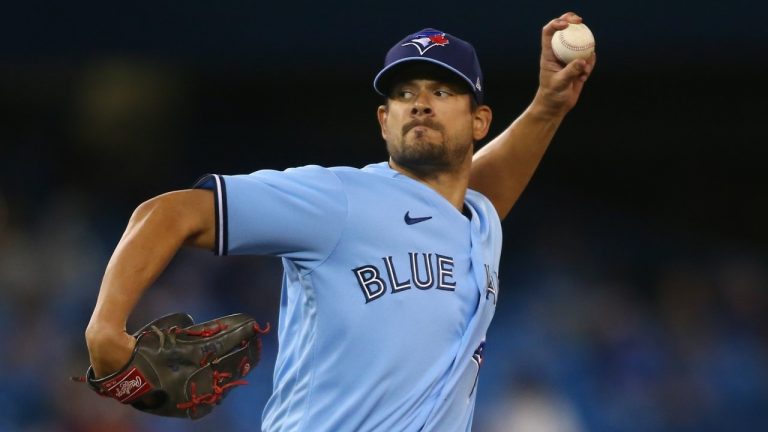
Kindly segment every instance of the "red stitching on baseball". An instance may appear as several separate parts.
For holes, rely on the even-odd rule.
[[[585,45],[574,45],[565,40],[565,38],[564,33],[560,32],[558,35],[559,41],[566,47],[572,50],[580,51],[585,50],[591,48],[593,48],[595,44],[594,42],[589,43]]]

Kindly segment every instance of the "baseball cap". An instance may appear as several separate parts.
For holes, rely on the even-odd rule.
[[[427,28],[407,36],[391,48],[386,55],[383,69],[376,76],[373,83],[374,89],[380,94],[386,97],[391,79],[397,69],[412,62],[428,62],[442,67],[453,73],[467,83],[478,103],[482,103],[483,95],[483,77],[477,56],[474,47],[469,43],[445,32],[431,28]]]

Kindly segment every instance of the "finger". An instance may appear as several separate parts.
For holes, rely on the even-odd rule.
[[[567,12],[560,16],[560,19],[564,20],[570,23],[580,23],[582,22],[582,18],[577,14],[573,12]]]
[[[576,81],[583,83],[587,81],[595,68],[595,64],[597,60],[597,56],[594,52],[592,55],[584,61],[584,67],[578,77],[576,77]]]
[[[584,74],[587,73],[587,69],[588,65],[586,60],[582,59],[576,59],[572,61],[563,69],[562,74],[564,77],[572,79]]]
[[[594,51],[588,58],[584,59],[584,65],[582,69],[579,65],[575,65],[577,71],[581,71],[577,77],[578,81],[584,82],[588,79],[592,72],[595,66],[596,62],[596,54]]]
[[[596,52],[593,51],[593,52],[590,57],[586,60],[587,65],[586,68],[586,72],[587,76],[591,74],[596,64]]]
[[[559,30],[565,29],[569,24],[567,20],[560,18],[555,18],[547,23],[542,29],[542,42],[546,41],[550,41],[555,32]]]

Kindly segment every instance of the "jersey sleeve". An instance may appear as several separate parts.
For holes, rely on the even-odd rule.
[[[283,171],[263,170],[246,175],[229,176],[212,174],[204,176],[192,187],[209,189],[214,192],[216,218],[216,241],[215,254],[220,255],[257,254],[274,255],[293,260],[307,267],[312,267],[312,262],[321,262],[327,257],[336,245],[347,216],[347,199],[340,180],[331,170],[316,166],[307,166]]]

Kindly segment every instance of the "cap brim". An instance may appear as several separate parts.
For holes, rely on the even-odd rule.
[[[472,81],[465,75],[456,69],[443,62],[427,57],[407,57],[398,60],[388,65],[379,72],[374,79],[373,85],[376,92],[383,96],[388,96],[387,86],[394,70],[405,63],[418,61],[422,62],[426,62],[438,65],[448,70],[456,75],[468,84],[471,92],[479,102],[480,97]]]

